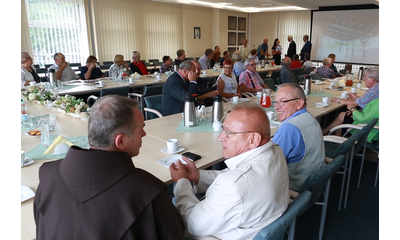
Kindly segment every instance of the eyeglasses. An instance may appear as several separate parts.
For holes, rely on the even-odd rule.
[[[254,64],[249,64],[246,66],[256,66],[256,63],[252,63]]]
[[[280,101],[274,101],[273,100],[272,105],[277,106],[282,106],[286,104],[286,103],[291,101],[301,99],[299,98],[294,98],[292,99]]]
[[[238,134],[251,133],[255,133],[255,131],[251,131],[237,132],[228,132],[222,125],[221,128],[222,130],[226,135],[228,139],[230,136],[231,135]]]

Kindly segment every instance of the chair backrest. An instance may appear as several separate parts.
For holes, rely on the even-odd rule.
[[[311,74],[311,79],[316,80],[321,80],[322,79],[320,74],[318,73],[313,73],[315,74]]]
[[[149,59],[149,61],[150,63],[159,62],[159,59]]]
[[[279,85],[277,81],[277,78],[281,77],[280,76],[280,71],[273,71],[271,75],[271,77],[274,81],[274,83]]]
[[[154,109],[160,112],[161,114],[162,110],[162,94],[158,94],[160,95],[155,95],[144,97],[144,101],[148,109],[149,108]],[[146,120],[152,119],[154,118],[158,118],[158,116],[156,114],[152,113],[147,113],[146,111]]]
[[[287,229],[294,219],[304,210],[308,203],[311,197],[311,192],[306,190],[295,199],[288,207],[281,217],[280,217],[273,222],[262,229],[261,229],[253,239],[254,240],[280,240],[284,239],[285,233]]]
[[[280,78],[279,76],[276,80],[278,84],[279,85],[283,84],[282,83]]]
[[[45,68],[37,68],[36,71],[38,74],[41,73],[46,73],[47,71],[47,69]]]
[[[111,94],[123,96],[128,97],[128,96],[130,92],[130,88],[128,86],[126,87],[112,88],[104,89],[104,88],[100,90],[100,97],[107,95],[111,95]]]
[[[310,191],[312,195],[307,208],[311,207],[319,198],[325,186],[332,177],[339,169],[345,160],[345,155],[341,155],[336,157],[329,163],[324,166],[320,169],[316,171],[311,174],[300,188],[298,192],[301,193],[305,191]]]
[[[356,154],[360,152],[361,148],[365,145],[365,141],[367,141],[368,134],[369,134],[372,129],[373,129],[376,124],[378,120],[379,119],[375,118],[372,120],[359,131],[355,132],[354,134],[358,132],[361,132],[361,136],[362,135],[355,146],[354,153]]]
[[[331,156],[327,154],[328,157],[334,158],[340,155],[346,155],[346,154],[356,142],[360,140],[362,136],[362,132],[358,131],[353,134],[344,142],[337,147],[335,151]]]
[[[114,62],[112,61],[103,61],[103,65],[108,66],[108,67],[112,65]]]
[[[264,83],[271,89],[274,91],[276,90],[276,87],[272,78],[267,78],[263,79]]]
[[[305,69],[306,68],[297,68],[299,69],[295,69],[294,75],[296,76],[297,79],[297,76],[302,75]]]
[[[149,96],[162,94],[163,86],[165,85],[161,84],[157,84],[159,85],[150,85],[145,87],[143,93],[143,95],[144,97]]]

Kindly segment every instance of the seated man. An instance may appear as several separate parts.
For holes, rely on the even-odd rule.
[[[172,58],[171,60],[170,56],[163,56],[162,61],[163,59],[163,63],[162,65],[159,69],[160,74],[161,73],[164,73],[170,71],[174,71],[172,63]]]
[[[225,59],[229,59],[230,53],[228,51],[224,51],[223,53],[223,57],[221,58],[220,59],[220,65],[222,66]]]
[[[170,166],[171,175],[176,185],[174,191],[176,199],[176,206],[183,217],[185,224],[189,233],[196,236],[212,236],[222,239],[234,240],[239,239],[252,239],[261,229],[281,216],[289,204],[288,181],[288,170],[282,151],[279,146],[270,141],[270,128],[269,121],[262,107],[258,104],[244,104],[237,105],[227,116],[223,124],[223,130],[217,139],[221,142],[223,149],[223,156],[228,167],[221,171],[211,170],[198,170],[193,162],[184,157],[185,165],[178,161]],[[205,200],[199,201],[194,193],[205,192]],[[194,189],[190,183],[194,181]]]
[[[177,51],[177,57],[174,62],[174,65],[178,65],[179,66],[182,62],[187,60],[186,57],[186,55],[185,50],[181,49],[180,49],[178,50]]]
[[[283,67],[282,68],[280,72],[280,77],[281,83],[298,83],[298,81],[296,77],[291,69],[291,65],[292,61],[290,57],[285,57],[282,62]]]
[[[250,59],[246,59],[245,63],[246,69],[246,70],[241,73],[239,79],[239,87],[241,88],[241,92],[250,92],[254,93],[257,92],[261,92],[263,88],[267,88],[269,89],[268,85],[266,85],[259,74],[256,70],[256,64],[254,60]]]
[[[184,239],[184,227],[182,219],[165,190],[166,185],[154,176],[143,170],[135,167],[131,158],[138,155],[142,140],[145,135],[143,115],[138,108],[138,102],[130,98],[114,95],[100,97],[92,107],[88,125],[88,136],[90,149],[82,149],[76,146],[72,146],[64,159],[45,163],[40,167],[39,174],[40,181],[34,201],[34,215],[37,228],[36,239],[143,239],[151,240],[156,239]]]
[[[196,82],[197,76],[195,70],[195,66],[189,61],[185,61],[179,65],[179,69],[170,76],[165,83],[163,88],[162,95],[162,115],[165,116],[183,112],[184,108],[184,104],[187,96],[198,93],[198,87]]]
[[[54,53],[54,58],[55,64],[54,64],[48,68],[48,72],[50,69],[54,69],[56,74],[56,79],[62,81],[68,81],[72,80],[81,79],[81,77],[77,74],[75,72],[68,64],[65,60],[65,56],[61,53],[56,53],[55,55]]]
[[[213,50],[211,48],[207,48],[204,54],[204,55],[199,58],[198,62],[200,63],[201,67],[202,70],[206,70],[211,68],[210,64],[211,60],[210,60],[213,54]]]
[[[200,101],[195,105],[199,105],[212,106],[214,96],[218,94],[217,90],[210,91],[207,87],[207,83],[204,79],[200,78],[201,72],[201,67],[198,61],[194,60],[190,61],[194,64],[197,79],[196,80],[198,88],[198,92],[196,98]]]
[[[273,137],[272,141],[281,147],[285,156],[289,171],[289,188],[295,191],[302,185],[311,173],[323,167],[325,163],[325,151],[324,142],[320,125],[316,119],[306,109],[307,103],[307,99],[302,88],[298,84],[290,83],[280,84],[277,90],[274,103],[279,119],[282,123]]]

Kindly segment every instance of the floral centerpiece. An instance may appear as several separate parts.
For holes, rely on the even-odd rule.
[[[35,86],[29,86],[27,91],[24,93],[23,94],[27,99],[28,101],[32,102],[36,102],[43,105],[44,104],[47,102],[52,101],[56,98],[55,97],[54,94],[50,91],[45,89],[44,85],[37,85]]]
[[[53,106],[62,110],[65,111],[66,114],[71,115],[74,117],[77,117],[86,118],[90,115],[88,115],[89,105],[88,105],[81,99],[77,99],[75,98],[77,97],[66,94],[68,95],[62,96],[57,96],[55,102],[54,100]]]

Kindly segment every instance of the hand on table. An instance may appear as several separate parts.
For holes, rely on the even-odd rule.
[[[199,171],[193,162],[184,156],[182,156],[182,159],[188,164],[182,164],[179,160],[175,163],[171,164],[170,168],[171,176],[174,182],[176,182],[180,179],[182,178],[186,178],[190,181],[197,183],[199,180]]]
[[[353,92],[349,92],[349,97],[352,99],[356,99],[360,97],[358,96],[354,93]]]
[[[331,97],[330,102],[339,103],[339,98],[337,97],[333,97],[335,98],[332,98]]]

